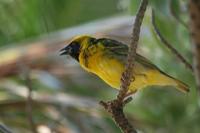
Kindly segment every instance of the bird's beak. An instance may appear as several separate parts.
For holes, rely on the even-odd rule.
[[[60,55],[68,55],[70,51],[70,50],[69,46],[67,46],[63,48],[60,50]]]

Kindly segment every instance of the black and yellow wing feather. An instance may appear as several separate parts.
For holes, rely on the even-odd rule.
[[[100,38],[102,39],[97,39],[97,43],[99,43],[99,44],[104,46],[105,48],[105,54],[112,56],[117,59],[124,63],[126,63],[126,61],[128,53],[128,46],[120,42],[110,39],[104,38]],[[136,53],[136,57],[135,58],[136,62],[140,63],[141,64],[149,69],[158,69],[160,71],[158,67],[156,66],[150,61],[144,57]]]

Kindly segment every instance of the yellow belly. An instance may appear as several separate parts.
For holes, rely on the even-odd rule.
[[[118,89],[120,88],[120,81],[122,73],[123,72],[125,67],[124,64],[115,59],[114,59],[103,57],[100,58],[98,57],[102,55],[97,55],[90,57],[88,62],[89,62],[88,66],[86,67],[83,62],[81,63],[80,61],[81,66],[86,70],[95,74],[98,76],[108,84],[112,87]],[[130,91],[134,91],[141,88],[145,87],[147,84],[147,79],[145,75],[138,73],[134,73],[135,77],[135,78],[134,82],[132,82],[129,88]],[[140,65],[136,63],[135,66],[135,70],[137,71],[140,69],[144,69],[142,68],[138,68],[141,67]]]

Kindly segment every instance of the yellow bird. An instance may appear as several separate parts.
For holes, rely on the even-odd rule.
[[[61,50],[60,55],[69,55],[79,62],[82,68],[89,72],[90,72],[98,76],[108,84],[112,87],[118,89],[120,88],[120,80],[123,70],[124,72],[126,60],[128,52],[128,46],[120,42],[110,39],[106,38],[102,38],[98,39],[86,35],[82,35],[74,38],[71,43]],[[148,86],[172,86],[178,89],[183,92],[189,92],[188,86],[182,82],[170,76],[162,71],[156,66],[143,56],[136,54],[135,63],[133,74],[136,79],[130,84],[129,89],[129,94],[137,91],[138,90]]]

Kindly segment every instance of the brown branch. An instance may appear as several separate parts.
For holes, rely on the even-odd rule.
[[[27,67],[23,66],[22,67],[22,71],[23,69],[22,73],[23,71],[25,83],[28,89],[28,94],[27,98],[26,107],[28,118],[30,124],[31,130],[33,133],[37,133],[36,125],[33,119],[33,114],[32,109],[33,111],[32,106],[33,102],[32,97],[32,90],[33,90],[31,81],[30,76],[30,71]]]
[[[178,59],[187,67],[185,68],[191,69],[189,70],[193,71],[193,68],[191,64],[177,51],[164,37],[159,30],[156,24],[155,19],[155,14],[153,10],[152,11],[152,23],[154,30],[161,41],[177,58]]]
[[[129,51],[127,59],[127,63],[125,67],[125,71],[122,74],[121,80],[121,84],[119,92],[117,96],[117,99],[111,100],[113,101],[105,102],[101,101],[100,103],[106,110],[108,112],[112,115],[113,118],[116,123],[124,133],[137,133],[136,129],[131,125],[125,115],[124,116],[123,108],[127,103],[131,101],[131,98],[125,99],[130,85],[134,78],[133,75],[134,64],[136,52],[137,47],[139,39],[140,31],[141,26],[146,9],[148,4],[148,0],[142,0],[141,4],[138,11],[136,15],[136,18],[133,27],[132,37],[131,40],[131,44],[129,48]]]
[[[117,99],[106,102],[102,101],[100,101],[100,105],[102,105],[105,109],[106,111],[110,113],[115,122],[120,128],[124,133],[137,133],[136,129],[130,124],[124,113],[123,108],[126,104],[127,103],[131,101],[132,99],[130,96],[126,101],[125,99],[123,104],[123,101],[120,101]]]
[[[143,19],[146,9],[146,8],[148,4],[148,0],[143,0],[141,3],[140,7],[137,13],[134,25],[133,24],[133,29],[132,33],[131,42],[127,59],[127,63],[125,69],[125,70],[122,75],[121,80],[121,84],[120,91],[117,96],[120,101],[124,101],[122,100],[124,99],[126,94],[127,94],[128,88],[131,82],[134,79],[133,72],[134,63],[135,59],[136,51],[139,39],[140,31],[140,29]]]
[[[189,0],[189,6],[190,22],[190,29],[192,41],[193,42],[192,45],[193,51],[194,57],[193,55],[194,67],[194,72],[196,79],[197,87],[199,90],[199,94],[200,92],[200,1],[198,0]]]

